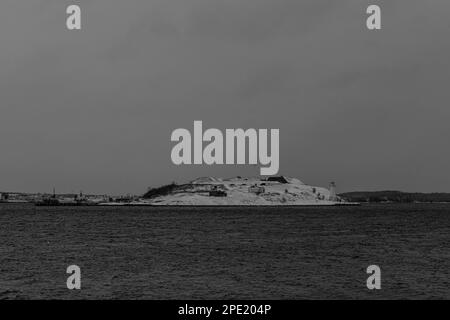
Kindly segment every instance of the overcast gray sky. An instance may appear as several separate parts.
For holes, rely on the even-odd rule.
[[[332,180],[337,181],[339,191],[393,189],[412,191],[450,191],[450,86],[450,0],[398,0],[392,1],[340,0],[101,0],[62,1],[58,0],[1,0],[0,6],[0,191],[50,191],[54,185],[61,192],[79,191],[103,193],[143,193],[147,187],[174,181],[183,182],[199,176],[257,175],[260,167],[232,166],[195,167],[172,165],[170,134],[176,128],[192,128],[193,120],[203,120],[204,128],[280,128],[280,174],[297,177],[309,184],[325,186]],[[369,4],[379,4],[382,9],[382,31],[371,32],[365,28],[366,9]],[[67,5],[79,3],[82,10],[82,31],[68,31],[65,25]]]

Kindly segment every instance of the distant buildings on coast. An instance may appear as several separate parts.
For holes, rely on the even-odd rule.
[[[46,193],[30,193],[8,192],[0,192],[0,203],[25,203],[48,204],[63,204],[68,205],[95,204],[105,202],[124,202],[133,200],[140,197],[131,195],[123,196],[95,195],[86,195],[81,193],[77,194],[71,194],[73,193],[66,194]]]

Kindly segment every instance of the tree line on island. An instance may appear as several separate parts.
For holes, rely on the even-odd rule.
[[[392,202],[395,203],[437,203],[450,202],[450,193],[410,193],[398,191],[376,191],[374,192],[351,192],[339,194],[339,196],[351,202],[372,203]]]

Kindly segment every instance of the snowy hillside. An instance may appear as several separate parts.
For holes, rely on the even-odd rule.
[[[290,206],[311,205],[333,205],[341,203],[341,199],[330,199],[330,192],[327,188],[313,187],[305,184],[298,179],[285,177],[257,178],[248,178],[240,177],[225,179],[210,177],[203,177],[182,185],[171,185],[170,191],[166,190],[165,194],[159,195],[151,190],[147,201],[153,205],[200,206],[282,206],[286,205]]]

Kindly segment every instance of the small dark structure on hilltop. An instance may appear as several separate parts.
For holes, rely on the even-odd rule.
[[[212,186],[212,190],[209,191],[209,196],[212,197],[227,197],[228,194],[227,193],[223,188],[223,186],[219,185],[221,186]]]
[[[283,176],[276,176],[272,177],[270,177],[266,180],[268,181],[271,182],[278,182],[283,184],[287,184],[290,182]]]
[[[209,192],[209,196],[212,197],[227,197],[227,192],[220,190],[213,190]]]

